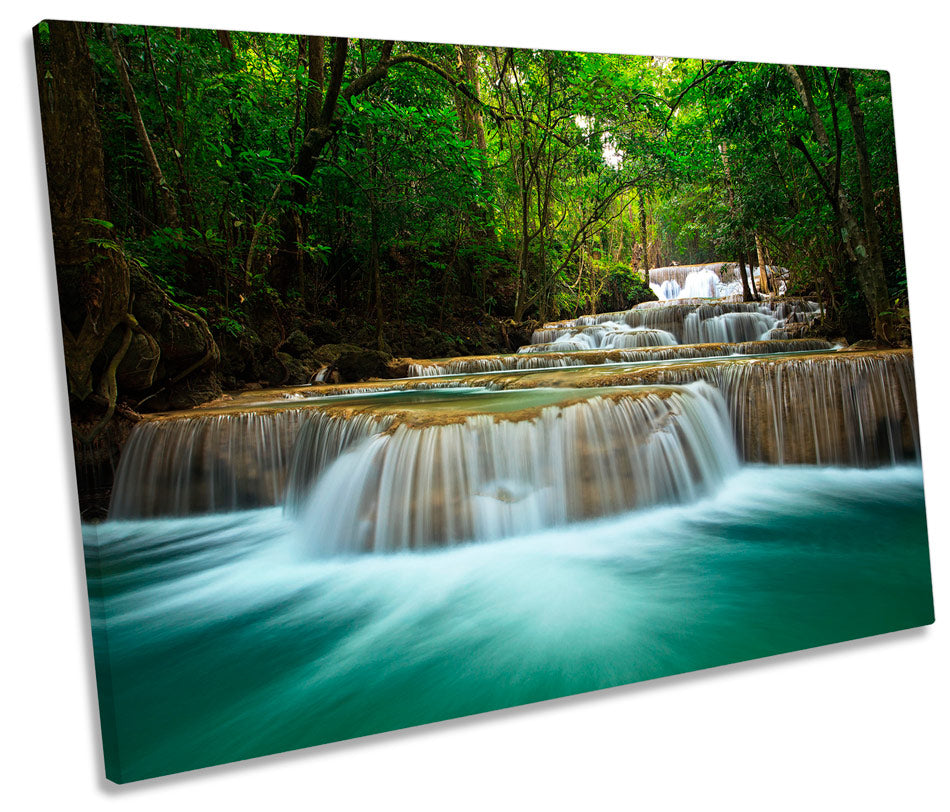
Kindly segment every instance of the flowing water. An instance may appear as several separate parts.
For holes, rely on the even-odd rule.
[[[85,529],[105,745],[112,778],[130,780],[388,730],[929,623],[933,617],[920,467],[861,469],[750,466],[739,471],[699,502],[618,515],[614,518],[437,551],[338,559],[301,555],[308,536],[279,508],[184,519],[111,522]]]
[[[753,303],[683,299],[545,325],[523,353],[415,362],[408,379],[251,392],[190,412],[156,416],[137,425],[122,455],[108,522],[83,527],[106,761],[110,778],[128,781],[930,623],[933,615],[911,352],[834,352],[826,342],[767,338],[814,315],[813,306],[798,299]]]

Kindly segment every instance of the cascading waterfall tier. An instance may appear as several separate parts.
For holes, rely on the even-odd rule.
[[[195,411],[186,416],[144,420],[135,426],[120,458],[108,517],[115,519],[186,515],[194,513],[238,510],[279,503],[283,495],[291,449],[304,415],[298,408],[256,412],[222,413]]]
[[[765,300],[761,302],[749,302],[685,298],[670,302],[646,302],[626,311],[548,323],[532,334],[532,345],[521,348],[522,352],[576,351],[607,346],[632,346],[619,344],[607,345],[598,342],[623,340],[624,335],[636,336],[638,331],[664,337],[653,344],[660,345],[766,340],[770,338],[782,339],[791,337],[788,325],[808,323],[818,313],[817,303],[799,299]]]
[[[120,460],[109,518],[135,518],[236,510],[278,504],[283,500],[289,471],[290,503],[298,505],[309,493],[309,485],[348,451],[374,436],[404,429],[456,424],[471,417],[465,398],[502,397],[494,407],[499,413],[525,397],[533,420],[543,405],[566,408],[564,399],[581,388],[608,395],[628,386],[680,386],[702,381],[721,392],[731,420],[735,446],[742,460],[775,464],[824,464],[870,466],[920,459],[911,351],[828,352],[708,358],[707,351],[721,356],[723,348],[752,352],[760,343],[746,345],[706,345],[603,351],[601,366],[529,368],[314,388],[310,387],[241,393],[222,405],[144,420],[135,427]],[[506,356],[512,359],[542,359],[542,354]],[[621,354],[633,354],[635,358],[607,362]],[[481,400],[479,414],[485,414],[487,400]],[[633,433],[628,445],[641,436]]]
[[[488,540],[644,506],[694,499],[719,482],[738,465],[722,398],[711,386],[701,383],[683,387],[638,387],[609,390],[542,390],[471,395],[450,412],[433,412],[429,407],[397,414],[382,431],[343,454],[315,479],[294,480],[306,467],[299,462],[308,456],[323,457],[319,433],[301,432],[287,502],[297,512],[310,555],[329,555],[400,551],[469,541]]]
[[[437,360],[412,360],[408,366],[409,377],[423,377],[488,372],[566,367],[597,364],[709,357],[832,350],[832,343],[821,339],[788,339],[755,341],[736,343],[711,343],[646,347],[634,350],[623,349],[595,350],[561,353],[541,352],[461,357]]]
[[[568,334],[546,343],[533,343],[520,348],[519,353],[539,353],[582,351],[596,349],[615,349],[666,346],[672,346],[678,343],[676,337],[666,331],[642,327],[632,327],[624,323],[606,322],[595,325],[586,325]]]
[[[722,391],[730,411],[740,455],[745,461],[778,464],[808,464],[870,466],[917,460],[921,456],[911,350],[891,350],[708,360],[685,361],[640,365],[616,365],[562,370],[495,374],[490,382],[499,389],[546,386],[619,386],[639,384],[681,384],[703,380]],[[469,385],[479,385],[478,376],[469,376]]]
[[[276,505],[283,501],[297,435],[302,426],[320,438],[321,454],[308,459],[308,475],[315,475],[351,445],[386,427],[386,416],[363,417],[359,407],[367,401],[366,396],[335,397],[333,407],[320,409],[325,399],[319,398],[304,402],[285,390],[253,394],[271,401],[242,403],[239,396],[229,402],[141,421],[134,428],[120,460],[109,513],[111,520],[233,511]],[[384,403],[393,395],[381,392],[368,399],[375,403]]]

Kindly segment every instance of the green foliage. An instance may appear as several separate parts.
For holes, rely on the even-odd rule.
[[[245,326],[235,319],[228,316],[223,316],[217,320],[212,325],[215,329],[223,331],[234,337],[240,337],[245,331]]]
[[[625,264],[617,262],[602,263],[605,276],[608,284],[614,287],[622,299],[629,301],[631,305],[655,298],[643,273],[635,271]]]
[[[393,55],[413,55],[356,94],[342,96],[332,115],[333,139],[317,154],[312,171],[297,167],[304,139],[308,91],[322,103],[321,89],[310,86],[306,37],[118,25],[117,33],[148,135],[180,214],[180,228],[169,227],[116,77],[113,57],[100,26],[91,26],[89,44],[96,70],[111,210],[95,243],[106,249],[121,246],[146,264],[173,298],[206,308],[216,329],[237,337],[264,311],[366,317],[376,310],[375,267],[379,269],[381,302],[386,318],[428,324],[435,318],[470,319],[472,313],[545,318],[652,297],[639,268],[645,246],[651,264],[735,259],[759,238],[773,262],[793,269],[793,289],[821,294],[829,305],[849,301],[855,287],[831,207],[819,181],[789,138],[800,137],[813,155],[823,158],[797,94],[782,66],[396,42]],[[869,142],[884,265],[892,299],[907,301],[888,76],[882,72],[856,71],[855,77]],[[860,200],[853,134],[835,71],[806,70],[826,130],[841,137],[840,186],[852,200]],[[378,64],[383,45],[378,41],[350,40],[342,89]]]

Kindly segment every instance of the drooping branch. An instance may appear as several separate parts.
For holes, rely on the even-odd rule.
[[[386,77],[390,68],[404,64],[417,64],[437,74],[456,90],[481,108],[487,108],[467,84],[434,62],[416,54],[409,53],[392,56],[395,41],[390,40],[382,43],[376,64],[342,87],[347,55],[348,42],[347,38],[335,38],[335,44],[330,77],[317,123],[305,135],[300,152],[292,170],[294,177],[294,202],[301,204],[306,198],[306,184],[297,179],[309,182],[316,164],[317,156],[338,131],[339,125],[336,115],[338,102],[349,102]]]
[[[436,63],[419,55],[407,53],[392,58],[389,62],[390,67],[402,64],[417,64],[438,75],[450,85],[453,90],[464,96],[480,108],[492,109],[484,103],[467,83],[444,69]]]
[[[129,109],[133,124],[153,182],[159,191],[163,204],[166,224],[174,228],[179,227],[177,208],[173,194],[165,179],[144,124],[136,96],[127,71],[125,63],[111,25],[106,25],[105,30],[106,39],[109,43],[118,75],[123,96]]]
[[[664,127],[669,121],[678,107],[689,91],[701,84],[721,69],[731,67],[737,63],[734,61],[721,61],[714,64],[706,71],[696,78],[682,91],[678,95],[670,105],[670,111],[665,120]]]
[[[788,138],[789,144],[800,151],[803,155],[825,194],[827,199],[834,209],[837,211],[839,202],[837,196],[829,185],[824,175],[814,160],[801,137],[796,134]]]
[[[173,155],[182,189],[188,205],[184,215],[187,223],[190,213],[192,221],[196,222],[196,209],[191,191],[187,181],[180,146],[175,144],[175,136],[166,103],[163,96],[154,61],[148,28],[146,25],[143,29],[143,34],[147,58],[152,76],[156,94],[162,114],[168,141]]]
[[[823,122],[814,102],[806,71],[803,67],[786,64],[785,69],[809,116],[816,139],[825,150],[830,150],[830,142]]]

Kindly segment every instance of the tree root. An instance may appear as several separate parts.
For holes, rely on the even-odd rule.
[[[212,340],[208,346],[204,355],[180,373],[171,378],[167,379],[166,383],[154,392],[137,402],[137,407],[141,407],[141,405],[180,381],[184,378],[203,366],[214,358],[216,354],[216,346]]]
[[[129,313],[122,319],[125,324],[125,331],[120,345],[103,374],[100,382],[99,393],[107,402],[107,408],[103,415],[87,433],[80,432],[76,426],[72,427],[73,436],[82,444],[88,446],[96,439],[111,419],[115,411],[118,391],[116,376],[118,367],[125,356],[131,343],[133,332],[142,330],[136,319]]]

